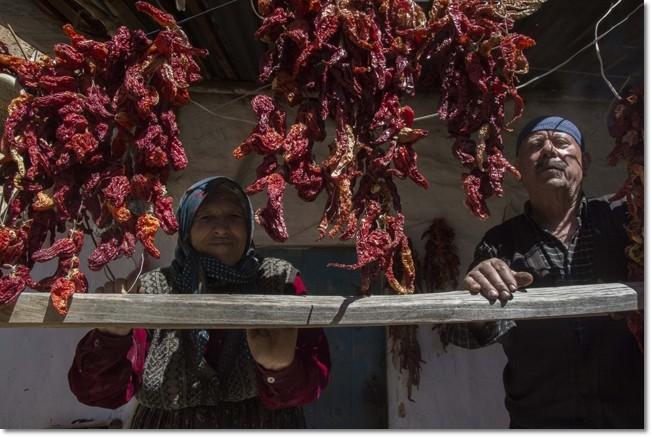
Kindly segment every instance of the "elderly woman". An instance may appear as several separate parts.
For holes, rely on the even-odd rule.
[[[116,409],[135,395],[138,405],[131,422],[133,428],[305,428],[301,406],[318,398],[328,381],[330,358],[326,337],[321,329],[294,329],[202,330],[97,328],[91,331],[80,341],[69,374],[70,389],[83,404]],[[139,293],[228,293],[305,294],[305,288],[297,270],[288,262],[273,258],[261,258],[256,255],[252,238],[254,225],[252,208],[249,199],[238,184],[224,176],[201,180],[189,188],[181,200],[177,213],[179,224],[178,243],[171,266],[154,270],[142,275],[138,284]],[[117,288],[117,282],[107,284],[104,288]]]

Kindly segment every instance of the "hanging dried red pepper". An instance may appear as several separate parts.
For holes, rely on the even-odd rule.
[[[414,402],[412,395],[413,387],[419,388],[421,372],[421,364],[426,364],[422,357],[421,350],[418,338],[418,325],[396,325],[394,326],[389,326],[389,335],[391,339],[391,351],[395,366],[398,368],[400,373],[407,372],[406,386],[407,390],[407,399]]]
[[[608,164],[614,166],[623,160],[627,165],[627,177],[621,189],[610,200],[616,200],[625,198],[629,214],[625,230],[629,238],[630,242],[625,251],[628,262],[628,279],[632,281],[644,281],[644,125],[644,91],[643,86],[631,86],[625,92],[624,97],[616,103],[609,115],[608,122],[609,134],[615,139],[616,145],[608,157]],[[635,312],[626,315],[627,325],[637,340],[640,349],[643,350],[643,329],[644,321],[642,312]]]
[[[426,363],[422,358],[421,348],[418,339],[418,333],[419,329],[417,325],[394,325],[388,327],[388,331],[391,342],[391,351],[394,364],[398,368],[400,373],[406,372],[407,376],[406,382],[407,396],[408,400],[413,401],[412,394],[413,388],[419,388],[421,372],[421,364]],[[415,292],[419,293],[422,292],[421,263],[419,260],[419,255],[413,246],[411,239],[408,239],[408,244],[414,260],[416,282]],[[397,253],[394,262],[394,272],[397,277],[401,277],[403,266],[400,261],[400,254]]]
[[[457,285],[460,262],[457,252],[457,248],[454,242],[455,236],[455,232],[445,219],[441,218],[435,218],[430,226],[422,235],[421,239],[426,238],[425,249],[425,254],[422,265],[422,275],[424,282],[426,292],[430,292],[443,291],[447,285],[454,289]]]
[[[151,256],[160,256],[153,240],[159,227],[170,234],[179,228],[172,209],[172,199],[166,194],[165,185],[171,170],[179,170],[188,165],[173,110],[189,101],[189,85],[201,80],[196,57],[207,55],[206,51],[192,47],[183,31],[177,26],[173,17],[145,2],[135,2],[136,9],[148,15],[163,27],[151,41],[143,31],[120,27],[108,42],[93,41],[76,32],[70,24],[62,27],[71,43],[54,45],[54,57],[34,62],[0,52],[0,67],[17,77],[24,90],[8,107],[8,116],[0,143],[3,200],[9,206],[0,228],[0,252],[3,264],[11,265],[11,273],[0,278],[0,295],[3,301],[12,299],[30,283],[29,270],[34,262],[42,262],[58,257],[59,266],[55,275],[33,284],[37,290],[50,291],[56,310],[65,314],[71,293],[87,291],[88,283],[79,268],[79,255],[85,234],[99,233],[102,241],[87,260],[91,270],[97,270],[121,256],[133,256],[137,239]],[[72,228],[69,236],[55,241],[56,235]],[[43,247],[49,235],[50,246]]]
[[[435,0],[429,14],[427,39],[424,43],[422,58],[433,64],[433,77],[425,79],[441,84],[440,100],[437,112],[440,118],[447,122],[449,134],[454,138],[453,153],[467,170],[462,176],[467,206],[477,217],[484,219],[490,215],[486,200],[493,195],[501,197],[504,176],[508,171],[520,179],[520,174],[503,156],[503,133],[511,130],[507,127],[523,113],[524,103],[517,90],[518,75],[528,72],[528,63],[522,51],[534,45],[534,40],[524,35],[511,33],[514,21],[499,10],[498,2],[479,0]],[[514,113],[508,121],[505,116],[505,104],[510,98],[514,103]]]
[[[259,39],[270,44],[261,68],[260,81],[272,83],[274,98],[259,95],[251,102],[259,121],[253,131],[234,152],[236,159],[254,151],[264,157],[250,192],[260,191],[267,185],[270,205],[256,216],[272,238],[282,241],[287,238],[282,211],[282,186],[293,185],[302,199],[312,202],[322,190],[326,191],[325,209],[318,230],[321,238],[355,239],[358,259],[354,265],[337,267],[362,269],[362,291],[369,292],[372,279],[383,272],[395,291],[408,294],[414,291],[414,271],[412,258],[404,231],[400,199],[393,178],[410,179],[427,189],[428,183],[418,170],[414,144],[427,133],[412,127],[414,111],[408,106],[400,106],[400,99],[406,94],[412,94],[420,68],[416,58],[419,43],[426,31],[426,16],[413,0],[383,1],[330,0],[306,2],[286,0],[259,0],[259,9],[265,17],[256,34]],[[329,156],[321,162],[314,161],[313,146],[326,138],[324,122],[328,118],[335,123],[335,139],[329,145]],[[298,107],[296,121],[287,128],[282,104]],[[395,277],[392,269],[394,253],[399,253],[405,274],[400,278]],[[269,180],[277,189],[270,190]]]

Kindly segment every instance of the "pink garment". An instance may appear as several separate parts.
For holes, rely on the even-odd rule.
[[[131,335],[117,336],[102,333],[93,329],[79,341],[74,359],[68,374],[69,386],[79,401],[87,405],[115,409],[129,401],[136,393],[141,384],[146,354],[149,347],[146,330],[135,328]],[[286,408],[305,404],[317,399],[329,381],[330,357],[327,339],[321,328],[299,329],[294,362],[290,366],[279,371],[271,371],[256,365],[258,392],[262,402],[269,409]],[[205,355],[209,364],[214,366],[219,359],[222,343],[222,330],[210,330],[210,338]],[[294,283],[296,295],[303,295],[307,292],[301,278],[297,276]]]

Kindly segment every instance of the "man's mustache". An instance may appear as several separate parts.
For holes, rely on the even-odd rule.
[[[540,170],[550,168],[552,168],[560,170],[565,170],[568,166],[569,165],[565,162],[560,160],[541,160],[543,161],[538,161],[536,165],[536,170]]]

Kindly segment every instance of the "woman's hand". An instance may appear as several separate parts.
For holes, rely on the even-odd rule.
[[[298,329],[294,328],[279,328],[277,329],[246,329],[246,336],[250,351],[255,361],[265,369],[278,371],[287,367],[291,364],[294,359],[298,333]]]

